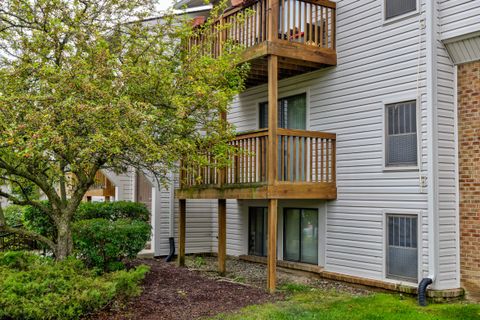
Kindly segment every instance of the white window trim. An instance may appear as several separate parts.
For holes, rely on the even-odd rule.
[[[421,112],[420,99],[414,94],[402,94],[404,95],[393,96],[383,100],[382,103],[382,171],[386,172],[397,171],[419,171],[419,164],[421,160],[421,150],[418,145],[422,142],[419,139],[421,127]],[[386,106],[391,104],[398,103],[406,102],[408,101],[416,101],[416,105],[417,145],[417,164],[408,166],[387,166],[386,163],[386,145],[387,135]]]
[[[382,21],[383,25],[388,25],[397,22],[401,20],[407,19],[409,18],[420,14],[420,9],[421,5],[420,0],[416,0],[416,10],[414,11],[408,12],[399,16],[387,19],[386,16],[386,1],[388,0],[382,0]]]
[[[383,228],[382,232],[383,244],[383,255],[382,253],[383,258],[382,275],[383,281],[387,282],[401,285],[414,286],[416,287],[418,283],[395,279],[389,278],[387,276],[387,263],[388,241],[388,221],[387,216],[392,215],[408,215],[417,217],[417,281],[420,281],[423,277],[422,270],[423,262],[422,257],[423,246],[422,223],[422,219],[423,215],[421,210],[416,211],[412,210],[394,209],[396,210],[383,210],[382,215],[382,222]]]
[[[303,88],[301,89],[296,89],[283,92],[278,94],[278,100],[302,94],[306,94],[306,129],[307,131],[311,130],[310,119],[310,113],[311,109],[310,102],[310,88]],[[259,117],[260,105],[263,103],[268,102],[268,97],[264,99],[259,99],[255,102],[256,122],[256,129],[260,131],[260,115]]]

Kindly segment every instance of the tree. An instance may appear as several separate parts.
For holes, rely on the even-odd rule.
[[[215,165],[221,165],[229,148],[227,143],[234,131],[220,115],[227,110],[229,104],[242,87],[246,68],[237,66],[240,60],[239,50],[233,48],[218,58],[200,54],[206,48],[194,47],[187,50],[185,44],[195,31],[186,19],[170,14],[165,15],[160,23],[149,21],[145,22],[145,18],[153,15],[154,0],[3,0],[0,9],[0,182],[15,186],[16,193],[0,191],[0,196],[8,198],[14,204],[35,206],[51,217],[58,231],[57,239],[49,239],[27,230],[18,230],[7,226],[0,207],[0,230],[22,233],[45,243],[51,248],[57,259],[62,259],[72,253],[71,221],[78,206],[91,185],[98,170],[105,169],[121,172],[130,167],[150,171],[161,182],[165,181],[167,172],[173,169],[181,157],[193,163],[204,163],[210,160],[196,151],[201,147],[215,158]],[[49,199],[48,205],[31,197],[32,185]]]

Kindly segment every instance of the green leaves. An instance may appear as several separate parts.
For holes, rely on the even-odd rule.
[[[91,219],[76,222],[73,229],[74,233],[75,250],[86,263],[90,267],[96,268],[100,271],[113,271],[123,268],[122,260],[126,258],[134,258],[145,246],[151,234],[151,226],[146,222],[137,220],[125,219],[120,219],[115,221],[111,221],[104,219]]]
[[[104,307],[115,298],[125,298],[138,295],[141,290],[139,284],[148,271],[148,267],[140,266],[129,271],[120,271],[100,276],[96,275],[93,271],[86,269],[80,261],[70,258],[61,262],[55,262],[51,259],[42,257],[31,253],[21,252],[6,252],[0,254],[0,313],[0,319],[78,319],[89,313]]]
[[[226,144],[233,134],[233,128],[220,120],[220,114],[228,110],[229,104],[242,87],[246,66],[238,67],[240,52],[234,46],[218,58],[199,54],[200,47],[187,50],[184,45],[193,32],[190,21],[182,16],[166,15],[156,20],[142,21],[145,17],[155,15],[152,9],[155,0],[31,0],[4,0],[0,9],[0,180],[19,185],[33,185],[49,199],[51,206],[46,213],[57,221],[69,221],[92,182],[96,172],[102,168],[122,173],[128,167],[151,172],[161,182],[166,182],[166,175],[183,157],[189,164],[209,162],[213,158],[216,166],[222,166],[227,153],[233,151]],[[18,204],[36,204],[23,191],[20,197],[11,196],[10,200]]]

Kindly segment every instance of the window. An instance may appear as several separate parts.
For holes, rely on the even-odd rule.
[[[408,281],[417,283],[418,278],[418,241],[417,216],[411,215],[388,215],[387,218],[388,223],[387,266],[387,277],[389,278]]]
[[[386,166],[417,166],[417,128],[416,105],[416,101],[410,101],[399,103],[386,105],[386,162]]]
[[[249,207],[249,232],[248,255],[267,256],[267,231],[268,226],[267,222],[268,216],[268,209],[263,207]]]
[[[306,130],[306,94],[304,93],[302,94],[293,96],[281,99],[278,102],[278,126],[281,128]],[[260,103],[259,116],[259,129],[268,128],[268,102]]]
[[[318,211],[315,209],[284,209],[284,260],[294,261],[314,264],[318,264]]]
[[[408,13],[417,11],[417,1],[419,0],[384,0],[385,2],[385,19],[389,19],[397,17]]]

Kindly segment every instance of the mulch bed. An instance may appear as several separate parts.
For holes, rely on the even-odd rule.
[[[234,311],[249,305],[264,303],[280,299],[279,295],[273,296],[267,293],[262,289],[251,286],[234,283],[224,279],[213,279],[200,272],[177,267],[174,263],[166,263],[160,260],[142,259],[134,263],[150,265],[151,269],[144,280],[143,291],[140,296],[129,301],[122,307],[114,306],[93,316],[92,319],[110,320],[117,319],[155,320],[160,319],[196,319]]]

